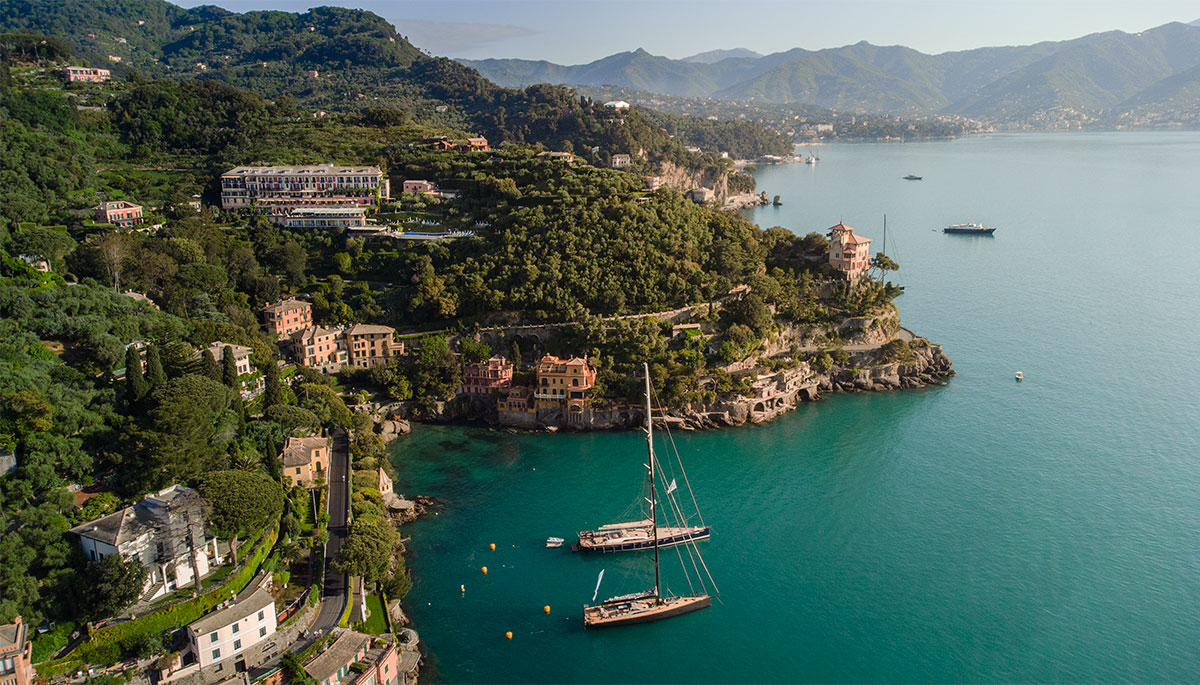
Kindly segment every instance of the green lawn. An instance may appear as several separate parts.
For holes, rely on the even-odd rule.
[[[359,625],[359,629],[364,633],[374,635],[380,635],[388,632],[388,626],[385,614],[386,610],[379,595],[372,594],[367,597],[366,604],[369,615],[365,621]]]

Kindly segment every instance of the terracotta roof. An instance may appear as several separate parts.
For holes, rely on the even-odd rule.
[[[587,363],[586,358],[572,357],[568,359],[563,359],[547,354],[538,363],[549,363],[567,365],[586,365]]]
[[[843,240],[844,244],[850,245],[851,244],[864,244],[872,242],[872,239],[857,235],[850,232]]]

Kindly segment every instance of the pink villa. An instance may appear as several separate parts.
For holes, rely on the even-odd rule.
[[[490,395],[494,392],[502,392],[508,390],[511,386],[514,370],[514,365],[502,356],[491,358],[485,362],[466,365],[464,372],[463,393],[471,395]]]
[[[95,208],[95,222],[113,224],[120,227],[128,227],[144,223],[143,206],[123,201],[104,202]]]
[[[28,625],[23,623],[21,615],[16,615],[12,623],[0,625],[0,683],[7,685],[30,685],[34,676],[32,661],[31,642],[28,638]]]
[[[466,139],[466,146],[469,151],[489,151],[489,145],[487,139],[483,137],[474,137]]]
[[[108,80],[112,77],[110,70],[102,68],[79,67],[69,66],[63,69],[62,74],[63,78],[68,82],[85,82],[100,83]]]
[[[264,326],[267,332],[282,337],[290,336],[293,332],[300,331],[312,325],[312,304],[292,297],[267,306],[263,308]]]
[[[402,186],[403,193],[424,194],[432,194],[438,191],[436,184],[426,180],[413,179],[403,181]]]
[[[832,266],[845,274],[851,280],[857,280],[869,267],[871,239],[853,234],[853,228],[840,223],[830,228],[829,262]]]
[[[324,651],[304,663],[304,670],[320,685],[354,684],[359,685],[397,685],[404,680],[400,672],[401,665],[396,644],[392,640],[367,635],[351,630],[346,630]]]

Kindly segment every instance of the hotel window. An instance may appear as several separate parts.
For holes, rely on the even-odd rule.
[[[259,633],[260,638],[265,637],[267,633],[267,629],[265,627],[261,627],[263,628],[260,628]]]
[[[258,620],[260,621],[264,620],[265,616],[265,611],[260,610],[257,615]]]
[[[212,651],[212,659],[214,660],[218,660],[221,658],[221,654],[219,649]]]
[[[218,640],[218,633],[214,631],[210,635],[210,643],[216,643]]]
[[[240,640],[235,640],[233,644],[233,647],[234,651],[240,650],[242,645]]]
[[[239,632],[239,624],[235,622],[232,626],[232,633],[234,634],[238,634]]]

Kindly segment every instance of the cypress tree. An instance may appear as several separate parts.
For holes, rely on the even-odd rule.
[[[236,368],[236,362],[232,346],[226,345],[223,351],[221,382],[231,388],[240,390]]]
[[[202,355],[202,374],[214,381],[222,382],[222,370],[216,361],[211,349],[205,349]]]
[[[159,349],[157,345],[152,345],[147,348],[146,363],[146,380],[148,381],[150,389],[157,389],[166,383],[167,378],[163,368]]]
[[[278,365],[272,360],[266,367],[264,371],[265,380],[264,378],[265,385],[263,397],[263,409],[264,413],[270,407],[283,404],[283,389],[280,381]]]
[[[141,359],[139,351],[130,345],[126,349],[125,360],[126,370],[125,383],[126,401],[131,406],[141,401],[149,391],[149,387],[141,366]]]
[[[267,465],[268,471],[274,480],[282,482],[282,470],[279,457],[279,450],[273,438],[267,436],[265,448],[263,452],[263,458]]]

